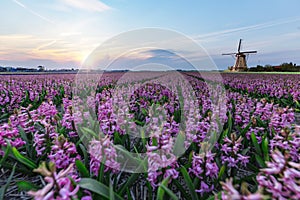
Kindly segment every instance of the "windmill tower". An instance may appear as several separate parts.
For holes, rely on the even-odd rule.
[[[239,40],[238,48],[236,53],[225,53],[221,55],[234,55],[236,58],[235,63],[231,70],[232,71],[246,71],[247,69],[247,61],[246,57],[250,54],[253,53],[257,53],[257,51],[240,51],[241,49],[241,45],[242,39]]]

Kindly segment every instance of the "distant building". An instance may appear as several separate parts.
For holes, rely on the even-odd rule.
[[[45,67],[43,66],[38,66],[37,69],[37,71],[45,71]]]
[[[275,71],[279,71],[282,70],[282,66],[273,66],[273,68]]]

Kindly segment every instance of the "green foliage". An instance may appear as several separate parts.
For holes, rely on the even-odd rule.
[[[2,149],[4,150],[4,154],[2,158],[0,160],[0,167],[2,167],[2,164],[5,162],[9,155],[11,150],[11,145],[9,141],[7,139],[6,141],[7,145],[4,149],[4,146]]]
[[[157,190],[157,200],[163,200],[164,198],[165,192],[169,197],[168,199],[178,200],[178,197],[167,187],[169,180],[169,178],[167,178],[163,180]]]
[[[120,188],[118,192],[118,194],[122,195],[121,196],[125,193],[126,189],[130,188],[140,176],[140,174],[138,173],[132,173],[130,177],[128,179]]]
[[[34,184],[30,183],[32,182],[24,181],[18,181],[17,184],[19,191],[27,191],[34,190],[34,191],[39,189],[39,187]]]
[[[189,190],[189,194],[191,195],[192,200],[198,200],[198,196],[195,190],[196,190],[193,183],[191,178],[188,173],[185,167],[181,167],[180,171],[183,176],[184,179],[186,184],[187,185]]]
[[[95,193],[106,199],[110,199],[112,196],[117,200],[121,200],[124,199],[115,192],[111,191],[111,188],[110,188],[106,185],[102,183],[97,181],[97,180],[90,178],[82,178],[78,184],[82,189],[86,189]]]
[[[1,187],[0,190],[0,200],[3,200],[4,198],[5,193],[12,180],[13,176],[15,172],[16,166],[16,164],[15,164],[12,169],[11,173],[8,179],[7,180],[6,184]]]
[[[37,168],[37,165],[31,160],[21,154],[20,153],[14,146],[12,149],[12,152],[16,160],[23,164],[29,168],[33,170],[33,169]]]
[[[90,176],[89,172],[85,166],[80,160],[76,160],[75,163],[78,170],[81,176],[81,177],[86,178],[90,177]]]

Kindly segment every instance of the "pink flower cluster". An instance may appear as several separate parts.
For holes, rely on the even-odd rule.
[[[268,196],[261,194],[260,190],[253,194],[250,193],[247,188],[246,189],[244,185],[243,184],[241,188],[242,192],[239,192],[233,184],[232,182],[233,182],[232,178],[228,179],[227,178],[226,182],[221,182],[222,188],[223,189],[221,198],[223,199],[221,200],[263,200],[268,198]]]
[[[262,187],[268,194],[272,196],[273,199],[300,199],[300,182],[299,184],[300,176],[300,166],[299,162],[295,162],[291,161],[290,156],[288,152],[283,153],[279,150],[275,150],[271,156],[272,160],[267,163],[267,168],[261,169],[261,173],[256,178],[260,187]]]
[[[20,138],[18,129],[14,127],[10,124],[7,124],[7,123],[0,126],[0,146],[3,147],[7,146],[7,142],[9,142],[11,146],[18,148],[19,147],[23,146],[25,143],[25,141],[24,141]],[[0,150],[0,156],[3,156],[4,154],[3,150],[1,148]]]
[[[193,153],[192,167],[188,171],[193,174],[200,179],[200,188],[195,191],[198,192],[202,195],[205,193],[210,192],[214,189],[214,185],[210,183],[217,178],[219,172],[219,168],[214,160],[215,154],[212,154],[211,151],[207,151],[209,152],[198,154]]]
[[[45,176],[44,180],[48,183],[42,189],[35,191],[32,190],[27,193],[34,198],[36,200],[56,199],[57,200],[70,200],[74,198],[77,198],[77,195],[76,195],[79,190],[79,185],[74,186],[74,185],[68,175],[73,173],[73,168],[74,168],[73,164],[69,165],[68,167],[64,169],[59,171],[59,173],[56,172],[55,166],[50,169],[52,171],[49,171],[45,165],[46,164],[42,164],[39,168],[34,171],[38,172]]]
[[[77,134],[76,129],[76,124],[81,124],[83,120],[82,117],[82,115],[80,111],[74,111],[73,107],[72,106],[72,100],[70,100],[67,98],[63,98],[64,113],[61,122],[62,126],[66,128],[69,136],[71,137],[75,137],[79,135]]]
[[[233,132],[230,139],[227,135],[223,140],[224,142],[221,147],[221,154],[222,164],[224,164],[228,165],[228,167],[236,168],[240,166],[246,166],[249,161],[249,158],[251,157],[242,154],[243,148],[244,150],[242,143],[241,143],[243,139],[242,137],[237,138],[235,134]]]
[[[53,163],[55,163],[57,169],[66,169],[69,165],[74,164],[76,160],[80,160],[81,158],[77,151],[77,150],[74,143],[70,142],[65,138],[62,136],[58,136],[60,137],[55,138],[51,147],[51,151],[48,157]],[[77,176],[74,174],[73,178],[75,178]]]
[[[100,140],[92,139],[94,140],[90,141],[89,148],[89,152],[91,160],[90,161],[90,170],[94,175],[98,176],[99,170],[101,163],[105,165],[105,172],[108,172],[110,169],[112,172],[116,172],[120,170],[120,165],[116,160],[118,156],[109,135],[104,136],[106,137],[100,138]]]

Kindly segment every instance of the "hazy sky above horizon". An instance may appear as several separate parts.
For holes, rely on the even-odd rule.
[[[151,0],[147,1],[133,0],[83,0],[45,0],[41,1],[33,0],[0,0],[1,9],[0,28],[0,66],[10,66],[33,67],[44,64],[48,69],[63,68],[78,68],[95,48],[115,35],[136,29],[151,27],[173,30],[187,36],[203,47],[208,54],[216,64],[219,69],[225,69],[235,61],[229,56],[222,56],[221,53],[236,52],[238,40],[243,37],[243,50],[257,50],[259,54],[251,55],[248,60],[248,66],[271,64],[275,65],[285,62],[292,62],[300,64],[300,0],[265,0],[239,1],[235,0],[227,1],[212,0],[208,1],[182,1],[178,0],[166,1]],[[159,62],[164,57],[171,57],[172,53],[168,54],[164,51],[153,50],[143,51],[138,55],[138,59],[146,59]],[[128,60],[122,59],[123,65]]]

